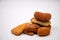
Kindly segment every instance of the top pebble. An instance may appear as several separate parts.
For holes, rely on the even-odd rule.
[[[34,15],[35,18],[40,21],[44,21],[45,22],[50,20],[51,18],[51,14],[49,13],[37,12],[35,12]]]

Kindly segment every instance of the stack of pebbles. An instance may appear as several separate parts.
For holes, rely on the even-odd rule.
[[[34,13],[34,18],[31,19],[31,22],[32,24],[36,24],[40,26],[38,29],[37,34],[40,36],[46,36],[50,34],[51,27],[50,23],[51,24],[50,20],[51,18],[51,14],[49,13],[37,12]]]

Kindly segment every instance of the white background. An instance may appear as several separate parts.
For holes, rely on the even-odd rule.
[[[50,1],[52,0],[47,1],[47,0],[46,1],[36,0],[29,0],[31,1],[27,0],[19,0],[21,1],[17,0],[19,1],[15,0],[0,0],[0,40],[60,40],[59,38],[60,36],[60,24],[59,26],[60,22],[60,13],[59,15],[60,11],[60,1],[58,0],[54,0]],[[21,24],[28,22],[30,22],[30,20],[34,15],[35,10],[36,11],[42,12],[46,12],[51,13],[52,17],[51,19],[51,23],[52,27],[51,25],[52,29],[51,27],[51,32],[49,36],[43,37],[39,37],[38,35],[30,36],[25,34],[19,35],[21,36],[16,36],[11,33],[11,29],[12,29],[18,25]]]

